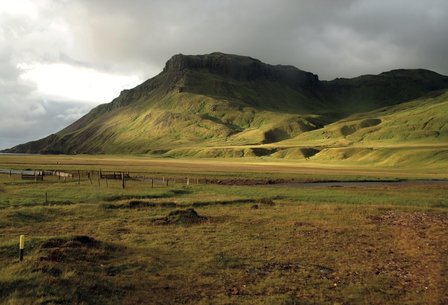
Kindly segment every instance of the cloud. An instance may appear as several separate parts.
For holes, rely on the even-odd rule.
[[[352,77],[368,73],[378,73],[396,68],[427,68],[448,75],[448,42],[446,35],[448,28],[448,2],[444,0],[410,1],[406,0],[238,0],[136,0],[124,2],[120,0],[38,0],[0,0],[0,101],[1,121],[0,148],[55,132],[81,115],[91,106],[111,100],[121,89],[132,87],[161,71],[165,62],[175,53],[201,54],[217,51],[251,56],[272,64],[290,64],[319,75],[321,79],[332,79],[336,77]]]
[[[339,76],[352,77],[362,74],[380,72],[396,68],[416,67],[429,68],[448,75],[448,62],[444,59],[448,46],[445,36],[448,25],[447,17],[448,3],[443,0],[412,2],[405,0],[342,0],[338,1],[322,0],[313,1],[301,0],[289,0],[271,1],[267,0],[215,1],[188,0],[184,1],[136,0],[125,4],[118,0],[102,0],[94,1],[82,0],[72,6],[66,18],[71,24],[80,19],[87,21],[74,32],[77,41],[82,41],[88,46],[85,50],[96,63],[119,62],[121,69],[135,69],[143,77],[147,68],[147,75],[152,75],[154,70],[159,70],[170,56],[177,53],[198,54],[219,51],[253,56],[273,64],[290,64],[317,73],[324,79],[332,79]]]
[[[30,65],[21,64],[17,65],[25,71],[21,74],[21,78],[36,84],[37,88],[36,90],[38,94],[56,99],[72,99],[80,101],[101,103],[108,102],[117,96],[117,91],[135,86],[139,83],[139,77],[133,76],[117,75],[103,72],[90,68],[78,65],[72,65],[65,63],[56,63],[46,64],[35,63]]]
[[[97,104],[108,102],[119,94],[122,89],[136,86],[142,80],[128,71],[122,74],[90,63],[88,56],[76,57],[81,54],[84,47],[76,42],[72,33],[74,25],[69,23],[59,14],[58,7],[52,0],[35,2],[25,0],[9,1],[0,0],[0,149],[46,136],[61,129],[80,117]]]
[[[28,102],[17,105],[12,109],[0,103],[0,113],[2,113],[2,120],[0,120],[0,149],[7,148],[20,143],[37,139],[48,135],[64,128],[83,115],[91,109],[94,105],[89,103],[84,103],[65,101],[40,101],[38,102]]]

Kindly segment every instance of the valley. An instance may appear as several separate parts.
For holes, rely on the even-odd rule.
[[[72,124],[52,135],[4,150],[0,157],[0,303],[5,304],[328,304],[448,304],[448,200],[448,77],[423,69],[394,70],[376,75],[321,81],[317,75],[289,66],[265,64],[255,58],[218,53],[202,55],[174,55],[161,73],[132,89],[125,90],[110,103],[100,105]],[[18,260],[18,242],[21,235],[25,236],[24,261]]]

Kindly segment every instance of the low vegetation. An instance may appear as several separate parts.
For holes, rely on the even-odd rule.
[[[237,179],[238,174],[247,180],[284,178],[297,180],[339,178],[347,180],[380,179],[383,171],[347,167],[337,174],[335,169],[327,169],[331,174],[302,168],[279,164],[261,168],[245,163],[249,172],[240,173],[235,168],[245,169],[244,165],[230,162],[202,163],[175,162],[147,163],[138,158],[113,160],[109,157],[97,157],[103,160],[102,166],[140,167],[147,180],[127,180],[125,190],[118,179],[91,183],[87,177],[65,181],[50,176],[39,182],[21,180],[19,175],[0,174],[0,303],[7,304],[379,304],[447,304],[448,218],[447,184],[443,181],[378,184],[313,185],[275,184],[211,184],[210,180]],[[13,156],[0,158],[3,167],[19,166],[32,169],[37,165],[71,168],[89,167],[93,157],[72,157],[31,156],[13,160]],[[388,180],[417,177],[421,172],[399,169],[389,173]],[[178,178],[183,175],[192,177],[188,186],[185,179],[173,181],[168,185],[158,182],[152,187],[149,177]],[[18,238],[22,233],[27,237],[24,262],[18,262]],[[209,183],[201,180],[208,171]]]

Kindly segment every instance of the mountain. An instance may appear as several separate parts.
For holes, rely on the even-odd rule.
[[[336,79],[332,81],[320,81],[317,75],[290,66],[266,64],[254,58],[220,53],[190,56],[179,54],[169,59],[161,73],[130,90],[124,90],[112,102],[98,106],[83,117],[64,129],[45,138],[13,147],[5,152],[46,153],[63,153],[67,154],[90,153],[95,154],[112,153],[155,154],[169,156],[210,157],[255,156],[263,155],[281,158],[309,158],[323,155],[323,144],[341,148],[369,143],[404,144],[417,141],[436,144],[447,139],[447,107],[448,77],[426,70],[395,70],[375,75],[366,75],[350,79]]]

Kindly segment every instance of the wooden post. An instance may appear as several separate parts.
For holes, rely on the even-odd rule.
[[[78,172],[78,185],[80,185],[81,175],[79,169]]]
[[[125,189],[125,177],[123,171],[121,174],[122,186],[122,188]]]
[[[168,181],[169,179],[167,177],[166,182],[166,187],[168,187]]]
[[[92,186],[93,183],[91,177],[91,172],[87,172],[87,175],[89,180]]]
[[[45,203],[48,204],[48,194],[49,193],[45,192]]]
[[[190,185],[190,180],[187,176],[186,184],[189,185]]]
[[[20,235],[19,242],[19,261],[23,261],[24,252],[25,244],[25,237],[24,235]]]
[[[154,188],[154,178],[151,178],[151,188]]]
[[[34,175],[35,181],[37,184],[37,174],[35,170],[34,169]]]
[[[106,187],[108,188],[108,182],[107,175],[105,179],[106,183]]]
[[[98,185],[100,188],[101,185],[101,181],[100,183],[101,178],[99,177],[101,177],[99,173],[98,178]]]
[[[13,176],[12,175],[12,170],[10,169],[9,173],[9,177]]]

